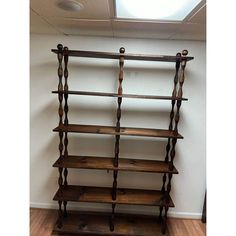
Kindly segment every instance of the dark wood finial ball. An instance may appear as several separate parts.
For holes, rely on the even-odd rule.
[[[188,53],[188,51],[186,49],[182,51],[182,55],[186,56]]]
[[[62,44],[58,44],[57,46],[58,50],[63,50],[63,45]]]
[[[68,50],[68,47],[64,47],[64,50]]]
[[[181,57],[181,53],[178,52],[176,55],[176,57]]]
[[[121,52],[119,53],[125,53],[125,48],[123,47],[121,47],[119,51]]]

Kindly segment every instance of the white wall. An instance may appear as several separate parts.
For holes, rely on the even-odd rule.
[[[31,144],[30,157],[31,179],[30,185],[31,199],[31,206],[40,207],[57,208],[57,203],[52,201],[53,195],[57,189],[58,169],[51,167],[58,157],[58,134],[51,131],[58,123],[58,104],[57,95],[51,94],[51,90],[56,90],[58,82],[57,73],[57,56],[49,51],[59,43],[72,49],[107,51],[118,52],[120,46],[124,46],[127,53],[164,54],[174,55],[185,48],[189,50],[189,55],[196,58],[187,64],[186,73],[186,80],[184,86],[184,96],[190,100],[182,103],[181,116],[179,126],[179,131],[185,138],[177,142],[175,165],[180,174],[173,176],[171,195],[176,207],[170,210],[170,215],[184,217],[197,218],[201,216],[204,197],[206,176],[205,157],[205,111],[206,79],[205,42],[197,41],[181,41],[95,37],[73,37],[53,35],[31,35],[30,64],[30,87],[31,131],[30,136]],[[123,93],[146,94],[171,94],[173,84],[174,64],[169,63],[125,61],[125,76],[123,84]],[[118,61],[102,59],[69,58],[69,89],[116,92],[117,88]],[[169,121],[170,101],[122,99],[122,116],[121,125],[142,127],[167,128]],[[116,118],[116,98],[75,96],[70,95],[69,100],[69,123],[114,125]],[[114,156],[114,137],[107,135],[69,134],[69,154]],[[121,157],[156,159],[164,159],[166,139],[129,137],[121,136]],[[119,172],[118,185],[124,187],[154,189],[160,188],[162,175],[158,174]],[[74,184],[102,186],[112,186],[112,172],[87,170],[73,170],[69,169],[69,183]],[[118,206],[117,211],[148,213],[156,214],[158,207],[126,206]],[[110,210],[111,206],[106,204],[70,203],[69,207],[73,209]]]

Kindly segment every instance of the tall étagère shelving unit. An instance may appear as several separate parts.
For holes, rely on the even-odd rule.
[[[90,235],[122,235],[155,236],[164,234],[168,235],[167,224],[167,215],[169,207],[174,207],[174,204],[170,196],[172,175],[179,173],[174,165],[175,149],[178,138],[183,140],[183,136],[178,132],[178,126],[182,101],[188,100],[183,97],[183,86],[185,78],[185,72],[186,62],[192,60],[194,57],[187,57],[188,51],[184,50],[174,56],[149,55],[129,54],[125,53],[125,49],[122,46],[119,53],[89,51],[71,50],[58,44],[57,48],[51,51],[57,54],[58,62],[58,79],[59,77],[58,89],[52,93],[58,94],[59,106],[58,112],[59,116],[59,125],[52,131],[59,132],[59,157],[53,166],[58,168],[59,172],[59,178],[58,180],[59,188],[53,199],[59,203],[58,218],[53,233],[61,235],[65,234]],[[173,91],[170,96],[146,95],[127,94],[123,93],[122,82],[124,78],[124,64],[125,60],[135,60],[152,61],[171,62],[175,63],[175,70]],[[69,57],[82,57],[116,59],[119,60],[118,93],[82,91],[69,90],[68,81],[68,61]],[[158,129],[125,127],[120,127],[121,115],[121,108],[122,100],[127,98],[140,99],[171,100],[171,106],[169,127],[166,129]],[[117,123],[113,126],[108,126],[77,124],[70,124],[68,118],[68,95],[95,96],[101,96],[117,98],[117,113],[116,111]],[[166,154],[162,161],[158,160],[134,159],[119,157],[120,139],[122,135],[152,137],[163,138],[167,139],[166,150]],[[80,133],[101,134],[114,135],[115,139],[114,156],[112,157],[69,155],[68,148],[68,133]],[[148,172],[163,174],[163,184],[161,189],[157,190],[118,188],[117,185],[118,171],[125,171]],[[68,168],[109,170],[113,171],[113,183],[112,187],[82,186],[70,185],[67,180],[68,172]],[[159,207],[159,217],[116,213],[115,210],[116,204],[125,204],[155,206]],[[76,212],[67,210],[67,205],[68,201],[81,202],[108,203],[111,204],[111,212],[104,213],[94,212]]]

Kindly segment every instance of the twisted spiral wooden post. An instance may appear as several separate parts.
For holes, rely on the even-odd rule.
[[[170,163],[170,168],[172,171],[174,167],[173,163],[175,155],[175,148],[177,141],[176,137],[175,139],[174,137],[172,140],[172,148],[170,154],[171,158]]]
[[[68,47],[64,47],[64,79],[65,77],[64,90],[66,92],[68,92],[69,87],[68,86]],[[68,98],[68,94],[66,93],[64,93],[65,104],[64,107],[65,116],[64,123],[66,125],[68,125],[68,104],[67,102]]]
[[[175,75],[174,78],[174,87],[172,93],[173,100],[171,102],[172,106],[171,108],[170,117],[169,130],[173,130],[173,127],[174,111],[176,101],[175,99],[177,95],[177,88],[179,76],[179,72],[180,64],[181,54],[177,52],[176,57]],[[165,162],[168,163],[169,161],[169,154],[171,145],[170,144],[171,140],[169,137],[168,140],[166,147],[166,151]],[[161,191],[164,193],[165,192],[166,178],[166,172],[163,176],[163,183]],[[163,206],[160,206],[160,213],[159,217],[161,217],[162,216]]]
[[[173,175],[174,174],[170,173],[168,175],[168,181],[166,195],[167,193],[167,199],[166,197],[167,201],[167,204],[169,204],[170,197],[168,196],[170,196],[171,186],[171,180]]]
[[[63,73],[62,63],[63,57],[63,46],[60,44],[57,45],[58,51],[58,55],[57,53],[58,61],[58,76],[59,80],[58,87],[58,91],[61,92],[63,91],[63,85],[62,81]],[[63,95],[62,93],[58,93],[59,106],[58,110],[59,118],[59,127],[62,127],[63,123],[63,109],[62,105],[63,99]],[[62,210],[61,205],[62,207],[62,201],[58,201],[59,207],[58,216],[58,220],[57,224],[60,229],[62,226]],[[63,168],[58,168],[59,172],[59,177],[58,181],[59,187],[59,194],[62,195],[63,176],[62,178],[62,176]],[[60,157],[62,157],[63,153],[63,132],[59,132],[59,140],[60,138],[59,145],[59,149]]]
[[[68,92],[68,47],[64,47],[64,77],[65,81],[64,86],[64,92]],[[65,113],[64,121],[64,125],[68,125],[68,93],[64,93],[64,115]],[[67,132],[65,132],[64,143],[64,158],[67,158],[68,156],[68,136]],[[64,186],[67,186],[68,184],[67,180],[68,172],[67,168],[64,168]],[[66,218],[67,214],[67,208],[66,210],[67,205],[67,201],[63,201],[64,211],[64,215]]]
[[[58,215],[58,219],[57,224],[58,228],[61,228],[62,226],[62,219],[63,215],[62,208],[62,202],[60,199],[58,202],[59,206]],[[60,192],[59,190],[59,195],[62,196],[62,191],[63,181],[62,174],[63,168],[58,168],[59,170],[59,177],[58,181]]]
[[[68,92],[68,47],[64,47],[64,76],[65,80],[64,87],[64,92]],[[64,125],[68,125],[68,93],[64,93],[64,101],[65,99],[64,108],[65,117],[64,120]],[[67,132],[65,132],[64,143],[64,158],[67,158],[68,156],[68,136]],[[68,171],[66,167],[64,170],[64,185],[67,186],[67,179]]]
[[[118,95],[122,95],[123,93],[122,84],[124,76],[124,72],[123,68],[124,64],[124,58],[125,48],[121,47],[120,49],[120,53],[119,66],[120,67],[119,74],[119,78]],[[119,148],[120,136],[119,134],[114,138],[116,139],[115,144],[115,155],[113,163],[114,167],[118,167],[119,152]],[[121,113],[121,109],[122,97],[118,97],[117,117],[116,128],[116,132],[119,133],[120,131],[120,125]],[[118,171],[114,169],[113,174],[113,181],[112,196],[112,200],[116,200],[117,180]],[[114,229],[115,208],[116,204],[114,202],[112,205],[112,213],[110,221],[110,230],[113,231]]]
[[[176,75],[174,83],[175,83],[174,88],[172,95],[174,97],[178,97],[176,98],[181,99],[183,94],[183,90],[182,90],[185,77],[185,69],[187,60],[186,57],[188,53],[187,49],[182,51],[182,56],[179,54],[177,54],[179,59],[181,59],[180,62],[176,63]],[[166,226],[167,214],[169,206],[168,207],[170,196],[171,185],[172,173],[168,174],[169,180],[168,179],[167,189],[165,194],[166,196],[165,211],[163,224],[162,233],[165,233],[166,229]],[[178,131],[178,125],[180,114],[180,109],[182,101],[177,99],[177,103],[176,114],[171,115],[171,124],[170,126],[172,131],[172,126],[173,116],[175,120],[175,125],[174,130],[177,135]],[[174,166],[173,167],[173,162],[175,155],[175,147],[177,142],[177,138],[172,138],[172,147],[170,153],[170,169],[173,170]],[[177,90],[178,72],[180,65],[181,63],[181,72],[179,78],[179,88],[177,93]],[[173,107],[173,102],[172,105]]]
[[[186,61],[187,63],[186,57],[188,53],[187,49],[182,51],[181,64],[181,74],[179,80],[179,87],[177,96],[178,98],[182,98],[183,92],[183,90],[182,89],[185,78],[185,73]],[[180,109],[182,101],[180,100],[178,100],[177,103],[177,109],[175,117],[175,126],[174,131],[177,132],[178,132],[178,124],[180,115],[179,112],[180,114]]]
[[[62,206],[61,208],[62,204],[62,201],[58,201],[59,206],[58,215],[57,226],[58,228],[62,228],[63,224],[62,226],[62,216],[63,218],[62,210]]]
[[[59,64],[58,69],[58,75],[59,79],[58,90],[59,92],[63,92],[63,85],[62,81],[63,71],[62,67],[63,51],[63,46],[60,44],[58,44],[58,60]],[[58,110],[59,118],[59,126],[60,128],[63,124],[63,120],[62,122],[63,116],[63,109],[62,105],[63,99],[63,95],[62,93],[58,93],[59,106]],[[63,132],[59,132],[59,139],[60,137],[59,147],[60,157],[62,157],[63,147]]]
[[[58,49],[58,54],[57,54],[59,66],[58,67],[58,79],[59,77],[58,91],[61,92],[63,91],[63,85],[62,81],[63,73],[62,63],[63,55],[63,46],[60,44],[59,43],[57,47]],[[62,122],[63,116],[63,106],[62,108],[63,95],[62,93],[58,93],[59,105],[58,113],[59,115],[59,126],[62,126],[63,124],[63,120]]]
[[[165,204],[164,211],[165,209],[163,220],[161,225],[161,229],[163,235],[164,234],[166,233],[167,223],[167,215],[169,207],[166,205]]]

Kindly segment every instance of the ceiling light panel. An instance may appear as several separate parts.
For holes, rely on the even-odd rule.
[[[202,0],[116,0],[116,14],[117,18],[138,19],[157,20],[178,21],[182,21]]]

